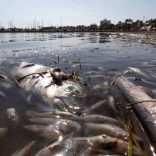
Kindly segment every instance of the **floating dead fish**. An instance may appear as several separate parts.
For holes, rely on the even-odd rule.
[[[69,156],[79,155],[83,155],[84,151],[90,149],[90,150],[94,149],[105,150],[105,149],[113,152],[117,154],[123,154],[127,153],[128,143],[122,140],[115,138],[110,137],[106,135],[98,135],[100,136],[88,137],[83,137],[71,138],[64,140],[55,142],[48,146],[40,150],[35,156],[49,156],[57,154],[66,155],[64,156],[71,155]],[[133,147],[133,152],[134,150],[135,155],[141,155],[137,149],[135,148],[137,147]]]
[[[69,112],[59,111],[53,111],[41,112],[27,111],[26,114],[27,116],[33,118],[33,117],[46,118],[55,118],[60,119],[58,118],[63,119],[78,120],[81,118],[79,117],[78,116],[73,114]]]
[[[80,134],[81,129],[81,125],[78,123],[74,121],[66,119],[49,118],[42,118],[36,117],[38,118],[33,118],[29,119],[27,119],[33,123],[31,124],[38,124],[47,126],[49,125],[53,125],[53,127],[59,130],[64,134],[66,134],[70,132],[74,132],[76,136],[79,132]]]
[[[82,111],[82,114],[86,115],[87,114],[91,113],[92,112],[103,105],[106,104],[107,100],[102,100],[93,105],[89,108],[86,108],[86,109]]]
[[[97,135],[99,136],[87,137],[80,137],[71,139],[71,144],[73,145],[75,144],[79,147],[76,147],[76,148],[84,146],[84,147],[88,146],[88,148],[104,149],[115,152],[117,154],[123,154],[127,153],[127,150],[128,146],[127,142],[124,141],[117,138],[110,137],[106,135]],[[138,155],[142,155],[140,153],[135,146],[133,148],[134,154]],[[69,145],[68,146],[69,148]]]
[[[50,125],[46,126],[42,125],[25,125],[22,127],[28,131],[32,132],[30,133],[34,133],[34,134],[44,138],[50,138],[57,139],[61,136],[63,135],[60,130],[55,127],[56,126]]]
[[[135,73],[146,78],[149,78],[149,76],[145,73],[140,70],[140,69],[132,67],[128,67],[128,71],[126,72],[129,72],[130,71]]]
[[[14,156],[26,156],[30,155],[30,153],[31,149],[35,143],[35,141],[33,141],[31,142],[24,147],[22,149],[17,151],[13,154],[11,155]]]
[[[108,103],[111,109],[112,109],[112,113],[118,115],[119,114],[115,105],[115,100],[113,96],[109,95],[108,98]]]
[[[95,114],[88,114],[90,115],[86,115],[81,118],[84,120],[90,122],[98,123],[105,124],[112,124],[117,126],[122,127],[121,123],[116,119],[106,116],[99,115]]]
[[[75,80],[69,78],[67,77],[71,77],[67,74],[66,74],[58,68],[51,68],[40,65],[34,64],[36,65],[30,65],[26,63],[21,63],[15,75],[15,77],[19,83],[20,87],[31,94],[36,97],[40,97],[45,103],[49,104],[49,106],[54,106],[62,108],[64,107],[67,109],[71,109],[67,106],[70,102],[67,105],[64,101],[59,100],[59,103],[54,101],[56,101],[56,99],[67,98],[69,102],[71,97],[82,97],[86,95],[87,91],[87,90],[86,86]],[[74,109],[75,107],[71,108]]]
[[[62,136],[56,141],[53,143],[45,147],[38,151],[39,152],[34,155],[36,156],[51,156],[56,154],[56,155],[60,153],[61,148],[60,148],[62,145],[62,143],[69,139],[73,136],[73,133],[71,133],[67,134],[67,135],[62,137]]]
[[[84,123],[83,127],[86,135],[98,135],[105,134],[112,137],[121,139],[126,141],[128,138],[128,133],[123,129],[119,127],[112,124],[105,124],[89,123]]]

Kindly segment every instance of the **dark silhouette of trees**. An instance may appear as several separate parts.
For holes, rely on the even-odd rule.
[[[18,28],[14,26],[11,24],[10,23],[9,28],[5,28],[2,26],[0,26],[0,32],[97,32],[95,31],[104,32],[110,31],[125,32],[129,32],[146,31],[156,31],[156,17],[155,19],[151,19],[144,22],[142,20],[138,20],[134,21],[133,20],[129,18],[124,21],[120,21],[116,24],[113,24],[110,20],[106,19],[100,21],[100,25],[99,26],[96,24],[92,24],[89,26],[82,25],[74,26],[62,26],[58,27],[54,26],[45,27],[41,26],[36,27],[36,23],[34,28]]]
[[[112,24],[110,20],[105,19],[101,21],[100,22],[99,31],[109,31],[113,30],[114,26],[114,24]]]
[[[125,32],[129,31],[127,32],[132,31],[140,31],[141,29],[144,25],[143,21],[139,20],[134,21],[131,19],[127,19],[123,22],[119,21],[115,26],[115,30],[118,31]]]
[[[151,26],[151,30],[156,30],[156,17],[155,19],[151,19],[147,21],[146,20],[146,25],[149,26]]]
[[[123,30],[127,31],[131,31],[132,29],[133,20],[131,19],[126,19],[124,23],[124,25],[125,29]]]
[[[115,30],[118,31],[123,31],[123,24],[120,20],[115,26]]]
[[[76,26],[76,27],[75,31],[79,31],[77,32],[82,31],[83,32],[88,31],[88,27],[83,25],[80,25]]]
[[[136,20],[136,21],[132,23],[132,30],[135,31],[139,31],[144,25],[143,21],[140,20]]]
[[[96,24],[91,24],[89,27],[89,31],[98,31],[98,25]]]

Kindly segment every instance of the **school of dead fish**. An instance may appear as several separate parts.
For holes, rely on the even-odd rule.
[[[124,129],[122,124],[115,118],[96,113],[94,110],[108,104],[109,99],[102,99],[93,105],[82,106],[84,102],[88,102],[87,94],[89,94],[88,86],[84,85],[82,80],[74,80],[72,75],[64,73],[60,68],[50,68],[45,66],[23,62],[16,70],[14,78],[8,77],[2,73],[0,76],[0,98],[7,101],[7,95],[6,90],[18,90],[18,93],[13,96],[20,101],[20,97],[28,102],[19,104],[22,105],[26,105],[22,111],[22,113],[18,111],[16,104],[16,100],[13,99],[10,105],[7,105],[4,101],[5,106],[3,111],[6,117],[7,124],[0,124],[0,139],[6,137],[8,132],[12,132],[12,130],[20,129],[20,132],[27,132],[25,133],[33,139],[21,147],[19,147],[10,155],[15,156],[29,156],[33,155],[38,156],[67,156],[108,155],[126,155],[128,146],[128,132]],[[134,155],[141,155],[139,150],[134,145],[133,150]],[[27,95],[27,99],[23,98],[23,94]],[[38,144],[42,144],[38,148]]]

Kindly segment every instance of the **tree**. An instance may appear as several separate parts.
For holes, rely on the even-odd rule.
[[[78,25],[77,27],[76,25],[76,31],[80,31],[85,32],[83,31],[88,31],[88,28],[86,26],[82,25]]]
[[[123,31],[131,31],[132,29],[133,20],[131,19],[126,19],[124,23],[123,24]]]
[[[123,27],[123,23],[120,21],[115,25],[117,26],[115,26],[117,31],[122,31]]]
[[[101,21],[100,22],[99,30],[102,31],[110,31],[114,28],[114,24],[112,24],[110,20],[105,19]]]
[[[136,20],[136,21],[132,23],[132,25],[131,29],[134,31],[139,31],[144,25],[143,21],[139,20]]]
[[[89,27],[89,31],[98,31],[98,25],[96,24],[91,24]]]
[[[156,29],[156,19],[151,19],[147,21],[146,20],[146,25],[149,26],[151,26],[151,29]]]

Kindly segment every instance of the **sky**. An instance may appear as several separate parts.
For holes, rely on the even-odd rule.
[[[9,25],[13,25],[17,27],[31,27],[37,25],[49,26],[51,25],[55,26],[66,25],[73,25],[73,26],[82,24],[85,25],[89,25],[95,23],[99,25],[100,21],[106,18],[112,21],[112,23],[116,23],[119,21],[123,21],[128,18],[132,18],[134,20],[138,19],[143,20],[147,20],[151,18],[156,18],[156,0],[0,0],[0,26],[8,27]]]

